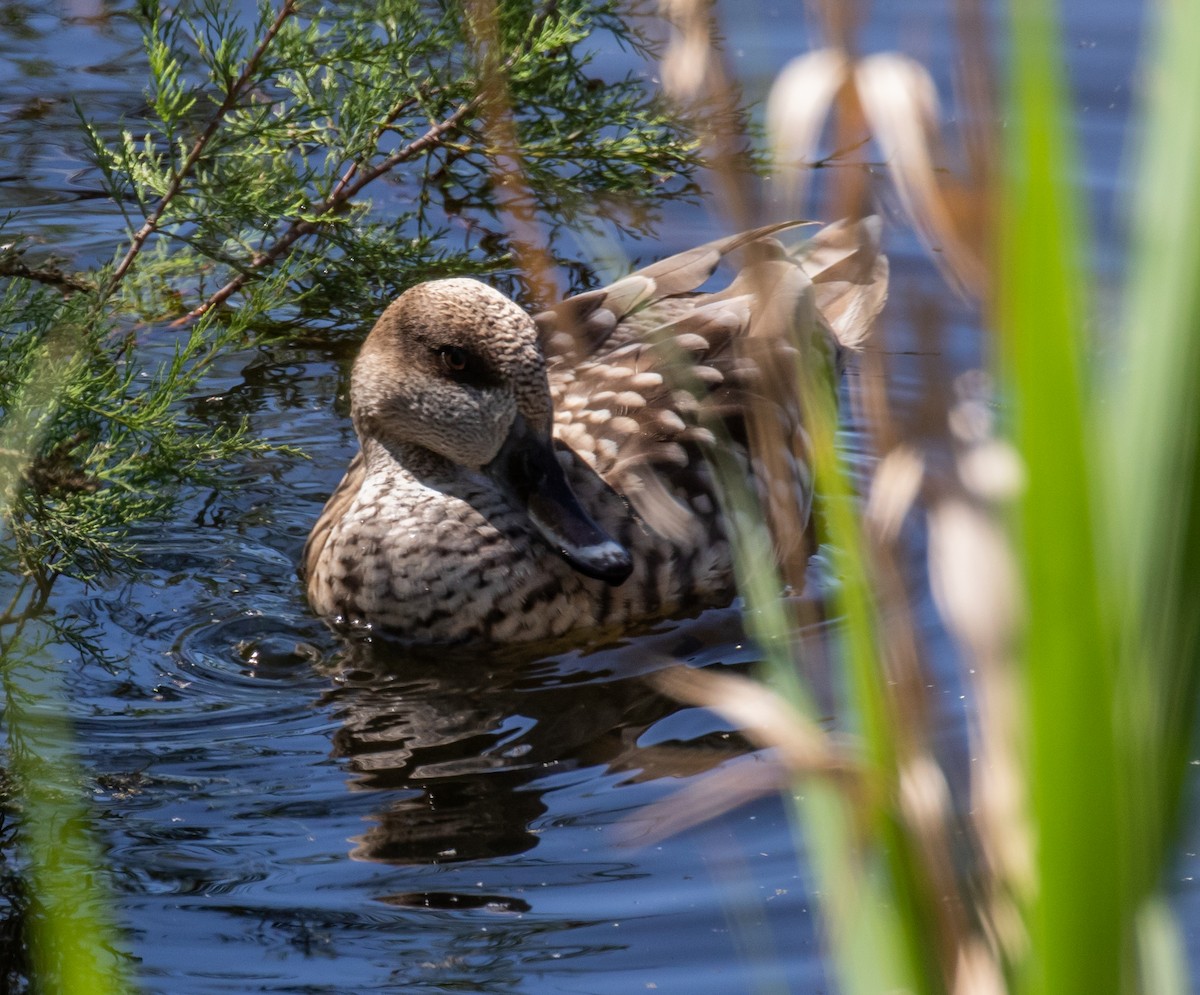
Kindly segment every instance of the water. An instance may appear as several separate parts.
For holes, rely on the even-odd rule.
[[[647,834],[646,808],[717,774],[752,779],[766,764],[723,719],[665,698],[644,679],[668,661],[738,669],[755,661],[734,609],[713,611],[604,650],[522,662],[453,657],[390,659],[339,643],[307,610],[294,570],[306,533],[355,448],[344,401],[351,346],[335,343],[258,350],[225,358],[192,407],[212,414],[248,413],[258,434],[306,450],[311,461],[277,455],[232,468],[218,490],[185,494],[171,523],[138,537],[146,566],[136,579],[89,587],[62,585],[55,606],[87,623],[122,665],[108,670],[64,650],[61,659],[127,947],[143,990],[163,993],[440,991],[721,993],[829,990],[804,856],[779,800],[770,795],[663,840]],[[70,99],[110,126],[139,108],[144,83],[135,28],[104,4],[9,6],[0,25],[0,110],[7,140],[0,149],[0,210],[17,212],[19,227],[77,264],[109,258],[119,220],[86,166]],[[1096,265],[1113,274],[1120,259],[1118,198],[1135,74],[1136,4],[1069,3],[1067,36],[1084,148],[1082,178],[1097,209]],[[887,234],[895,287],[888,322],[892,392],[902,405],[918,406],[920,301],[938,300],[947,333],[943,357],[954,370],[978,363],[982,345],[975,315],[947,293],[912,235],[894,224]],[[729,29],[734,63],[754,95],[809,39],[792,6],[763,5]],[[952,63],[941,4],[875,3],[867,47],[904,47],[936,68],[945,95]],[[963,763],[961,694],[953,651],[932,613],[914,548],[912,586],[931,663],[945,753]],[[671,208],[660,246],[634,251],[659,256],[714,236],[712,205]],[[1192,889],[1178,888],[1187,923],[1200,922]],[[849,432],[850,459],[864,460]]]

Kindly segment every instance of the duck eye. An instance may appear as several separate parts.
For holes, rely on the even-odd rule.
[[[437,350],[441,363],[446,370],[452,373],[461,373],[467,369],[469,360],[468,353],[460,347],[454,346],[443,346]]]
[[[451,345],[443,345],[431,349],[437,363],[448,380],[478,389],[493,388],[499,386],[502,382],[485,358],[467,348]]]

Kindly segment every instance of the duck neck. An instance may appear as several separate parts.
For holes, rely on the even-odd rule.
[[[456,464],[431,450],[413,443],[387,442],[374,437],[360,439],[368,473],[385,472],[392,476],[400,476],[427,483],[452,480],[462,470]]]

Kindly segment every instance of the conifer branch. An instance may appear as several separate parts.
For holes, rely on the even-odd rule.
[[[481,105],[484,95],[478,94],[460,105],[451,115],[431,127],[422,135],[368,169],[361,171],[352,165],[328,198],[312,207],[311,212],[316,218],[295,219],[271,246],[253,257],[245,268],[197,307],[172,323],[172,327],[182,325],[201,316],[214,307],[222,303],[239,290],[256,274],[282,257],[297,240],[318,230],[321,218],[333,213],[371,182],[403,163],[425,152],[440,142]]]
[[[67,273],[55,266],[50,265],[35,267],[29,266],[14,254],[0,254],[0,277],[9,277],[22,278],[46,285],[56,287],[67,293],[76,292],[90,292],[96,289],[95,284],[79,275]]]
[[[139,554],[136,525],[176,514],[176,488],[215,481],[223,466],[275,448],[254,437],[250,420],[193,411],[188,405],[216,358],[271,336],[283,315],[319,312],[321,322],[352,323],[382,297],[436,268],[442,274],[513,270],[524,232],[509,227],[516,198],[522,224],[544,225],[549,249],[559,228],[652,217],[656,201],[690,194],[687,177],[699,158],[690,131],[631,76],[606,80],[588,69],[587,38],[598,29],[629,39],[615,0],[534,0],[532,19],[525,5],[501,0],[487,24],[465,24],[457,4],[400,4],[383,30],[368,5],[333,4],[299,25],[300,0],[273,0],[257,38],[246,42],[232,4],[213,0],[168,16],[151,0],[140,5],[155,96],[144,117],[148,134],[142,141],[123,128],[114,142],[81,106],[86,134],[106,192],[116,204],[146,205],[113,234],[114,268],[59,274],[53,263],[26,263],[17,249],[0,250],[0,410],[11,428],[0,441],[6,489],[0,567],[20,588],[11,604],[0,603],[0,642],[28,617],[43,618],[59,575],[84,580],[132,570]],[[133,324],[146,315],[178,314],[199,301],[185,335],[148,343]],[[369,203],[362,191],[380,177],[409,170],[419,186],[414,201]],[[454,224],[471,233],[462,246],[440,236]],[[198,92],[212,94],[207,112],[197,109]],[[216,307],[236,293],[238,307]]]
[[[296,0],[284,0],[282,6],[257,47],[247,60],[242,72],[226,93],[220,105],[196,140],[184,161],[173,173],[169,184],[158,204],[135,235],[125,255],[117,265],[105,288],[105,298],[110,295],[123,278],[151,235],[157,231],[162,218],[183,187],[183,183],[190,175],[226,116],[237,107],[246,89],[254,77],[261,60],[288,18],[296,12]]]

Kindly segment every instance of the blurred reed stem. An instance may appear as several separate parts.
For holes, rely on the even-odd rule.
[[[1175,843],[1200,689],[1200,269],[1200,65],[1192,50],[1200,31],[1200,7],[1164,4],[1149,61],[1151,82],[1127,272],[1124,358],[1119,372],[1098,369],[1089,335],[1105,288],[1089,271],[1092,242],[1081,199],[1057,6],[1034,0],[1010,0],[1005,123],[996,167],[987,153],[997,99],[984,68],[966,70],[968,182],[944,172],[895,177],[897,184],[924,184],[905,206],[937,207],[959,227],[915,226],[971,245],[992,270],[970,285],[984,295],[998,339],[996,361],[1007,430],[1023,468],[1024,488],[1009,509],[1009,549],[995,525],[996,510],[1018,485],[981,489],[969,480],[965,459],[989,441],[952,425],[947,437],[956,465],[922,469],[933,530],[958,545],[937,568],[953,587],[939,605],[975,677],[982,735],[971,789],[992,808],[1008,803],[1013,811],[975,818],[962,852],[952,852],[953,815],[936,795],[943,773],[929,750],[921,703],[906,694],[915,661],[898,661],[892,644],[900,631],[884,585],[885,544],[863,527],[833,443],[834,418],[810,402],[805,414],[826,509],[825,528],[840,585],[833,593],[848,723],[862,739],[862,767],[856,787],[808,780],[796,791],[797,809],[821,894],[838,982],[846,992],[951,991],[965,995],[1015,990],[1046,995],[1115,991],[1183,994],[1188,972],[1162,877]],[[821,123],[820,67],[841,64],[865,79],[854,56],[853,13],[823,4],[833,48],[814,54],[771,101],[814,142],[845,127]],[[778,645],[790,621],[775,608],[761,550],[745,557],[758,571],[743,587],[754,633],[763,643],[769,682],[803,709],[807,695],[784,670],[797,662]],[[930,135],[899,136],[897,123],[873,119],[890,94],[870,90],[867,103],[825,80],[834,113],[874,128],[886,123],[893,150],[910,150]],[[987,51],[977,4],[959,4],[963,52]],[[937,443],[882,427],[893,448],[938,457]],[[952,418],[957,386],[933,377],[922,387]],[[899,81],[923,85],[911,60],[876,61]],[[861,181],[844,190],[831,180],[826,204],[860,203]],[[797,390],[807,403],[826,395],[802,369]],[[1009,581],[1012,553],[1020,563],[1020,592]],[[1002,469],[1004,446],[993,444],[992,470]],[[690,24],[702,24],[710,9],[697,2]],[[979,245],[978,234],[996,232],[996,246]],[[803,147],[801,163],[819,161],[815,148]],[[1012,631],[1018,603],[1026,607],[1018,632]],[[896,155],[888,166],[902,175],[906,164]]]
[[[1158,7],[1160,22],[1148,48],[1147,116],[1139,137],[1141,142],[1124,314],[1125,352],[1114,409],[1097,427],[1113,440],[1107,469],[1113,497],[1108,530],[1114,569],[1129,583],[1119,596],[1135,605],[1140,641],[1123,646],[1126,667],[1121,688],[1138,711],[1121,715],[1135,739],[1136,763],[1160,797],[1130,799],[1143,815],[1151,859],[1138,876],[1152,882],[1162,870],[1163,851],[1174,840],[1189,752],[1194,746],[1195,713],[1200,684],[1200,432],[1200,190],[1200,63],[1193,46],[1200,33],[1200,6],[1174,3]]]
[[[94,838],[82,789],[85,778],[73,752],[73,731],[66,715],[66,688],[31,631],[37,627],[29,606],[38,602],[35,580],[27,576],[19,583],[8,614],[19,614],[0,639],[0,688],[7,745],[6,755],[17,789],[19,841],[32,903],[24,925],[37,991],[76,995],[118,995],[129,990],[124,977],[117,933],[110,916],[105,864]],[[0,450],[25,454],[19,462],[8,462],[0,479],[0,521],[7,520],[8,502],[21,486],[52,418],[64,375],[75,363],[76,338],[68,330],[58,329],[40,349],[36,367],[19,400],[0,424]]]
[[[1111,412],[1097,412],[1097,438],[1112,440],[1105,448],[1109,498],[1106,528],[1108,563],[1114,579],[1113,608],[1128,622],[1122,635],[1116,723],[1123,778],[1121,838],[1128,891],[1135,902],[1143,992],[1188,992],[1187,970],[1177,928],[1162,892],[1175,847],[1196,738],[1200,671],[1200,402],[1200,210],[1200,64],[1193,45],[1200,32],[1200,6],[1168,2],[1155,6],[1146,59],[1146,116],[1142,127],[1125,296],[1121,374]]]
[[[1089,242],[1068,178],[1076,174],[1055,8],[1038,0],[1014,0],[1011,6],[1011,89],[1000,219],[1000,278],[995,306],[1005,382],[1010,386],[1014,441],[1025,465],[1026,483],[1013,524],[1023,570],[1027,610],[1023,636],[1024,711],[1028,734],[1027,785],[1035,828],[1036,885],[1027,922],[1034,950],[1021,971],[1024,990],[1056,995],[1112,990],[1123,967],[1125,897],[1118,839],[1118,780],[1112,722],[1115,706],[1115,636],[1096,563],[1096,467],[1087,417],[1092,399],[1085,380],[1084,338],[1085,300],[1083,257]]]

